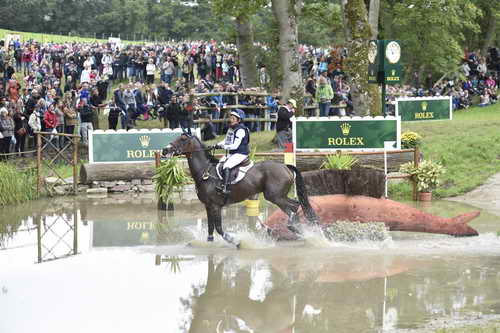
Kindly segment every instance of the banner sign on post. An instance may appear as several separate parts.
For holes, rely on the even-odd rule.
[[[401,121],[417,121],[440,120],[452,120],[452,97],[434,97],[412,98],[396,98],[396,116],[401,116]]]
[[[159,152],[183,133],[181,129],[169,130],[171,129],[154,129],[152,130],[143,129],[139,130],[117,130],[119,131],[109,130],[104,131],[98,130],[89,132],[89,163],[119,163],[142,162],[153,161],[155,158],[155,152]],[[199,139],[201,134],[199,129],[190,129]]]
[[[349,150],[380,151],[384,151],[384,142],[389,141],[395,142],[394,149],[400,149],[401,121],[399,117],[340,117],[318,118],[308,118],[301,117],[297,118],[291,118],[294,124],[293,129],[293,138],[295,151],[326,151]]]

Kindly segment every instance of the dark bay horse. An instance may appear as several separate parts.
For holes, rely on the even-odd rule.
[[[290,230],[297,231],[293,225],[297,222],[296,215],[300,205],[307,219],[316,224],[319,220],[309,202],[303,179],[299,171],[293,166],[271,161],[258,162],[248,171],[246,176],[239,182],[230,186],[231,192],[226,199],[215,188],[221,183],[216,174],[215,166],[217,161],[209,152],[211,148],[207,148],[198,138],[188,133],[184,133],[162,151],[163,156],[185,155],[187,157],[191,174],[194,180],[199,200],[205,204],[208,222],[208,241],[212,241],[214,229],[228,242],[239,247],[239,241],[229,234],[223,231],[221,221],[221,210],[223,206],[243,201],[263,191],[265,199],[275,204],[289,216],[288,223]],[[288,193],[295,180],[299,202],[288,197]]]

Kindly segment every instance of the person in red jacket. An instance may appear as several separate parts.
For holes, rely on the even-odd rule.
[[[45,131],[48,132],[53,133],[56,128],[58,124],[58,119],[55,111],[54,104],[51,104],[48,109],[45,113],[44,115],[44,119]]]

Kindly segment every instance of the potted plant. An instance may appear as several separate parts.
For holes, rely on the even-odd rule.
[[[413,162],[409,162],[404,164],[400,166],[400,172],[409,174],[413,180],[417,183],[417,189],[419,193],[419,201],[430,201],[432,197],[432,191],[438,186],[440,182],[439,177],[445,173],[445,168],[441,164],[434,162],[430,160],[423,160],[416,167]]]
[[[414,149],[420,146],[422,142],[422,138],[418,133],[410,131],[407,131],[401,134],[401,147],[404,149]]]
[[[155,183],[155,189],[159,202],[159,208],[164,210],[163,206],[167,204],[169,210],[173,210],[173,205],[171,199],[172,195],[175,191],[180,192],[189,179],[180,164],[178,164],[178,157],[174,157],[162,162],[156,170],[153,180]]]

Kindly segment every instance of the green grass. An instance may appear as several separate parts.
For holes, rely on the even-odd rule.
[[[94,38],[86,37],[72,36],[52,34],[37,33],[16,31],[4,29],[0,29],[0,39],[2,39],[8,34],[16,34],[21,36],[23,42],[31,39],[43,43],[49,42],[56,43],[64,43],[68,42],[87,43],[91,43],[98,42],[103,43],[108,41],[105,39]],[[128,41],[122,40],[123,43],[130,44],[144,44],[144,41]]]
[[[0,162],[0,206],[3,206],[12,204],[16,204],[35,199],[37,197],[36,190],[36,170],[32,168],[21,170],[15,166],[5,162]]]
[[[66,36],[62,35],[46,34],[29,32],[11,31],[13,30],[0,29],[0,39],[2,39],[8,34],[16,34],[21,36],[23,42],[31,39],[40,42],[44,43],[48,42],[61,43],[70,42],[87,43],[91,43],[96,41],[101,42],[106,42],[106,40],[90,38],[86,38],[75,36]]]
[[[424,158],[439,162],[447,169],[442,179],[441,185],[433,192],[436,197],[447,197],[456,196],[467,192],[481,185],[493,174],[500,172],[500,137],[499,133],[500,121],[500,104],[482,108],[477,107],[462,111],[455,112],[452,121],[419,122],[403,122],[402,127],[402,132],[409,130],[416,132],[423,137],[421,149]],[[390,186],[390,197],[410,199],[411,188],[409,184],[402,183]]]

